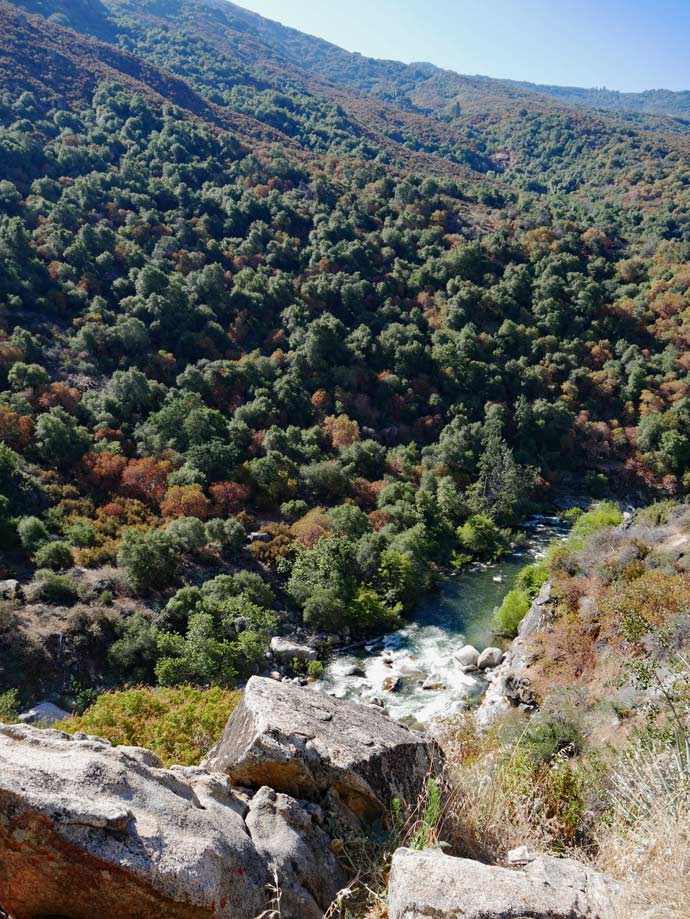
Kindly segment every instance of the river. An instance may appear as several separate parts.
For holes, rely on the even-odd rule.
[[[327,665],[320,689],[337,697],[363,701],[382,700],[391,716],[398,720],[426,724],[438,717],[458,712],[484,693],[488,681],[479,674],[465,674],[453,657],[465,643],[473,644],[480,651],[490,645],[500,644],[492,632],[494,613],[522,567],[543,556],[545,549],[554,539],[565,538],[566,528],[557,517],[535,516],[524,523],[526,544],[494,564],[477,566],[457,575],[444,578],[439,592],[426,597],[418,604],[412,621],[403,628],[350,653],[341,653]],[[422,689],[422,683],[431,674],[438,678],[439,689]],[[384,679],[399,677],[397,689],[392,692],[384,690]]]

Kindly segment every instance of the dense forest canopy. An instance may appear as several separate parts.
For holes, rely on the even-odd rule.
[[[235,684],[259,663],[279,613],[313,631],[359,636],[391,626],[407,613],[440,568],[499,553],[526,508],[563,486],[596,494],[611,489],[685,494],[690,488],[689,162],[682,130],[651,132],[621,118],[567,108],[530,91],[388,62],[373,62],[285,30],[224,3],[25,0],[25,12],[2,2],[0,143],[0,522],[5,574],[23,571],[34,602],[71,608],[82,645],[105,650],[83,683],[104,679]],[[39,651],[8,610],[0,625],[9,663],[0,676],[8,685]]]

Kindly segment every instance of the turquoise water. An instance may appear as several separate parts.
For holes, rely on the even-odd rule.
[[[492,631],[494,613],[522,567],[539,558],[552,540],[564,537],[565,531],[557,517],[535,517],[525,523],[526,546],[492,565],[478,566],[459,575],[444,578],[440,592],[426,597],[417,607],[413,621],[404,628],[390,634],[358,651],[337,656],[328,664],[320,689],[338,697],[364,701],[383,700],[390,714],[397,719],[428,723],[437,717],[454,713],[466,707],[469,700],[482,695],[487,685],[484,676],[464,674],[454,656],[464,644],[472,644],[479,650],[498,643]],[[441,688],[423,689],[422,684],[428,675],[433,675]],[[398,678],[395,692],[385,692],[384,681]],[[363,676],[347,673],[355,665],[363,671]]]

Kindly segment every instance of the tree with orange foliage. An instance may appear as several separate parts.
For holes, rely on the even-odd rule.
[[[211,512],[211,502],[204,494],[199,483],[185,486],[173,486],[166,492],[165,497],[161,503],[161,512],[165,518],[170,518],[184,516],[197,517],[202,520],[207,520]]]
[[[37,403],[40,408],[44,410],[48,410],[55,406],[60,406],[70,413],[74,412],[81,399],[81,394],[76,388],[68,386],[61,382],[55,382],[50,384],[40,392],[37,399]]]
[[[168,480],[172,465],[169,461],[157,459],[153,457],[147,457],[140,459],[131,459],[122,474],[121,487],[121,493],[126,496],[136,498],[149,503],[159,503],[165,494]]]
[[[213,512],[215,516],[228,517],[245,507],[249,499],[250,493],[248,486],[232,481],[216,482],[210,486],[209,490],[213,504]]]
[[[116,490],[119,485],[122,474],[127,464],[126,457],[107,451],[87,453],[82,459],[82,465],[85,470],[86,478],[89,484],[102,491],[107,492]]]
[[[6,444],[15,450],[22,451],[32,440],[34,428],[34,423],[30,417],[18,414],[5,405],[0,404],[0,441]]]
[[[323,414],[328,410],[331,404],[331,398],[327,391],[322,389],[319,389],[312,394],[311,399],[311,403],[316,412]]]
[[[323,427],[330,438],[334,449],[338,449],[341,446],[347,446],[360,439],[360,431],[358,421],[349,418],[345,413],[337,416],[327,416],[323,422]]]

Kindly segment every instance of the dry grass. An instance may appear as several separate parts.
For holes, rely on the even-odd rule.
[[[602,827],[598,839],[599,853],[597,867],[612,874],[624,883],[624,893],[619,903],[617,919],[688,919],[690,897],[690,775],[686,756],[660,747],[638,751],[624,759],[615,771],[611,794],[612,812],[610,821]]]

